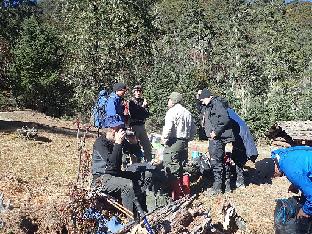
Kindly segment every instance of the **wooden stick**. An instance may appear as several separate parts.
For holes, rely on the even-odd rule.
[[[96,195],[102,197],[106,199],[106,201],[125,214],[129,217],[133,219],[134,219],[134,215],[133,212],[132,212],[120,204],[114,198],[107,194],[103,192],[94,190],[91,194],[92,194],[92,196]]]
[[[285,142],[277,141],[273,141],[271,144],[274,146],[278,146],[285,147],[286,148],[291,146],[289,143]]]
[[[114,207],[129,217],[133,219],[134,219],[134,214],[129,210],[121,205],[117,202],[113,201],[108,198],[107,199],[106,198],[107,202],[114,206]]]

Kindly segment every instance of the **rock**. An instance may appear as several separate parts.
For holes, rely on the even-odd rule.
[[[3,195],[3,193],[0,193],[0,213],[3,212],[7,211],[7,210],[12,208],[11,203],[10,205],[10,201],[8,201],[6,205],[4,202]]]

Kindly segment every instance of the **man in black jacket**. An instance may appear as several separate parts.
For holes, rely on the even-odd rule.
[[[149,116],[149,110],[148,105],[146,99],[143,98],[142,93],[143,95],[143,90],[141,85],[136,85],[133,90],[134,97],[129,101],[130,122],[129,126],[133,129],[143,148],[144,152],[144,157],[146,161],[151,161],[152,159],[152,148],[145,127],[145,121]]]
[[[123,171],[121,170],[123,150],[134,154],[134,153],[140,149],[135,139],[129,142],[125,138],[127,133],[119,126],[110,126],[106,132],[106,136],[103,135],[96,139],[93,148],[92,163],[92,173],[93,177],[92,186],[101,186],[103,191],[112,194],[121,193],[122,203],[128,210],[133,211],[133,204],[139,207],[138,197],[140,194],[140,189],[135,184],[136,182],[134,173]]]
[[[211,164],[213,172],[214,178],[213,186],[208,192],[212,195],[218,194],[222,192],[222,179],[224,171],[225,144],[232,142],[235,140],[232,128],[232,123],[228,115],[226,103],[219,97],[213,96],[209,90],[205,88],[202,91],[199,97],[203,105],[202,113],[204,114],[204,126],[206,134],[209,139],[209,153],[211,157]]]

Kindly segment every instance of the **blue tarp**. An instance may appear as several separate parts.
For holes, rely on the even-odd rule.
[[[109,220],[104,217],[101,213],[101,212],[97,210],[94,208],[87,208],[84,213],[83,218],[87,220],[92,220],[96,221],[97,227],[96,234],[109,234],[118,233],[123,227],[122,223],[119,220],[119,219],[114,216]]]
[[[229,108],[227,110],[230,118],[234,121],[239,124],[240,128],[240,130],[239,134],[242,139],[246,150],[246,154],[248,158],[258,155],[258,153],[257,148],[252,135],[246,123],[233,109]]]

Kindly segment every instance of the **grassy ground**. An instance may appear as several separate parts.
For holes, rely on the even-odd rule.
[[[48,117],[38,113],[29,111],[20,112],[0,113],[0,191],[3,195],[4,202],[10,202],[12,208],[0,214],[0,219],[5,222],[4,227],[0,228],[0,233],[54,233],[61,228],[60,212],[62,205],[69,200],[69,191],[76,179],[78,166],[77,143],[75,126],[72,122]],[[273,226],[273,212],[276,198],[291,196],[286,192],[289,184],[285,178],[279,178],[272,180],[268,179],[269,171],[268,159],[270,150],[268,146],[259,146],[260,155],[256,164],[250,163],[246,165],[249,184],[246,188],[236,190],[231,193],[212,198],[200,194],[198,202],[202,202],[202,206],[211,207],[213,222],[221,222],[222,217],[220,211],[224,201],[230,201],[236,207],[238,214],[246,220],[248,226],[246,233],[274,233]],[[23,139],[17,136],[16,129],[24,125],[30,127],[34,126],[39,129],[37,141]],[[96,133],[86,139],[86,147],[91,152]]]

